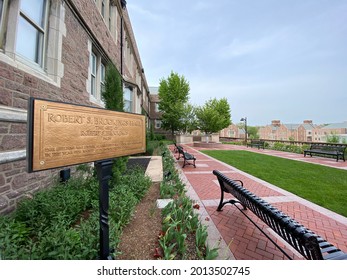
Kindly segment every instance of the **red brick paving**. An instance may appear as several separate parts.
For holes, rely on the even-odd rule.
[[[305,199],[292,200],[293,195],[291,195],[289,201],[280,202],[277,198],[281,199],[285,194],[270,188],[268,184],[237,170],[237,169],[215,160],[201,153],[196,149],[188,145],[183,145],[185,150],[194,155],[197,159],[195,168],[189,165],[182,169],[183,172],[189,182],[194,189],[202,203],[215,200],[217,206],[220,198],[220,189],[212,172],[215,168],[224,173],[229,177],[236,180],[242,180],[246,188],[257,195],[265,199],[268,198],[276,201],[270,203],[305,226],[323,237],[343,251],[347,252],[347,218],[337,215],[331,215],[330,211],[320,207],[312,207],[312,203],[305,203]],[[207,203],[205,208],[219,232],[229,247],[236,259],[243,260],[256,260],[287,259],[287,257],[266,238],[235,206],[229,205],[225,205],[222,212],[216,212],[216,206],[209,206]],[[314,157],[308,157],[304,158],[303,155],[267,150],[261,150],[239,146],[229,145],[221,145],[221,149],[241,149],[308,162],[330,166],[347,170],[347,163],[341,161],[337,162],[333,159]],[[280,239],[275,237],[271,229],[252,213],[248,210],[248,215],[266,232],[272,236],[276,243],[280,245],[283,250],[294,259],[302,259],[302,257],[297,253],[287,244]],[[183,159],[176,161],[181,168],[183,164]],[[228,193],[225,198],[232,197]]]

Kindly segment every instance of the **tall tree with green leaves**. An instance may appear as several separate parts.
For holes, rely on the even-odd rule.
[[[111,63],[109,63],[106,67],[105,80],[104,87],[102,91],[102,100],[104,101],[106,110],[107,109],[114,110],[122,112],[124,111],[123,88],[122,83],[121,76],[115,66]]]
[[[181,76],[176,73],[172,72],[165,80],[164,78],[160,80],[159,89],[159,97],[160,101],[159,106],[159,110],[162,114],[162,128],[171,131],[172,137],[173,137],[175,132],[184,129],[182,118],[185,112],[185,106],[188,101],[190,88],[188,82],[183,75]]]
[[[209,100],[202,106],[196,108],[197,126],[199,130],[203,131],[207,135],[218,132],[223,129],[227,127],[231,124],[231,116],[230,107],[228,103],[226,97],[219,100],[215,98]]]
[[[115,66],[110,62],[106,67],[105,79],[105,83],[102,92],[102,100],[104,101],[106,109],[118,111],[123,112],[124,108],[123,89],[121,76]],[[115,184],[119,182],[122,175],[125,172],[128,159],[128,157],[120,157],[115,159],[114,158],[112,169],[113,178],[112,179]]]
[[[197,121],[195,111],[196,108],[192,105],[190,103],[186,103],[184,106],[184,108],[183,115],[181,119],[182,123],[183,126],[182,131],[186,133],[186,132],[190,133],[195,130],[197,129]]]

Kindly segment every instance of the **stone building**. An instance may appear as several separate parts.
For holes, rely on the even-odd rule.
[[[282,124],[280,120],[273,120],[270,125],[265,125],[267,126],[260,127],[258,131],[260,139],[279,140],[288,141],[292,140],[295,141],[312,142],[312,131],[317,126],[313,124],[311,120],[304,120],[302,124]]]
[[[241,138],[245,138],[245,132],[244,128],[241,128],[239,127],[235,124],[231,124],[226,128],[220,131],[219,134],[220,137],[224,137]]]
[[[313,130],[312,137],[313,137],[313,141],[318,142],[325,142],[327,141],[329,137],[331,137],[335,135],[338,139],[339,143],[347,143],[347,121],[343,121],[345,122],[338,123],[334,123],[320,126]]]
[[[106,65],[111,62],[115,65],[122,77],[124,93],[125,111],[149,115],[149,90],[128,14],[125,0],[39,0],[34,2],[25,0],[0,0],[0,214],[7,213],[15,209],[17,202],[24,196],[45,187],[59,177],[59,169],[27,174],[26,169],[26,126],[28,99],[33,97],[97,107],[104,107],[101,98],[101,91],[104,82]]]
[[[161,126],[161,117],[162,113],[160,112],[159,111],[159,104],[160,102],[158,92],[159,87],[149,87],[150,95],[150,118],[152,127],[154,132],[157,133],[165,133],[167,132],[163,130]]]

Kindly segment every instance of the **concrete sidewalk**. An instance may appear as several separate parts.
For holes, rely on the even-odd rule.
[[[214,169],[218,170],[233,179],[242,180],[246,188],[273,205],[345,252],[347,252],[347,218],[333,212],[308,201],[226,164],[201,153],[198,148],[183,144],[184,149],[196,157],[196,168],[190,165],[182,168],[183,160],[181,159],[176,162],[182,181],[186,184],[189,196],[200,204],[199,212],[202,222],[208,226],[209,234],[209,244],[212,248],[216,246],[220,246],[220,259],[257,260],[287,259],[283,253],[279,250],[241,213],[232,205],[226,205],[221,213],[216,211],[220,197],[220,189],[217,179],[212,173]],[[250,151],[264,153],[287,158],[331,166],[336,168],[347,169],[347,162],[337,162],[333,159],[310,158],[290,153],[266,150],[259,150],[255,148],[246,148]],[[284,251],[294,259],[303,259],[296,251],[259,219],[249,211],[249,216],[260,225],[264,231],[275,239]],[[245,149],[245,147],[230,145],[221,145],[220,149]],[[172,145],[169,150],[174,150]]]

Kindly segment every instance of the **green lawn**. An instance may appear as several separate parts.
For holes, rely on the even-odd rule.
[[[202,151],[206,154],[237,168],[254,176],[270,183],[326,208],[347,217],[347,171],[303,162],[245,151],[219,151]]]

